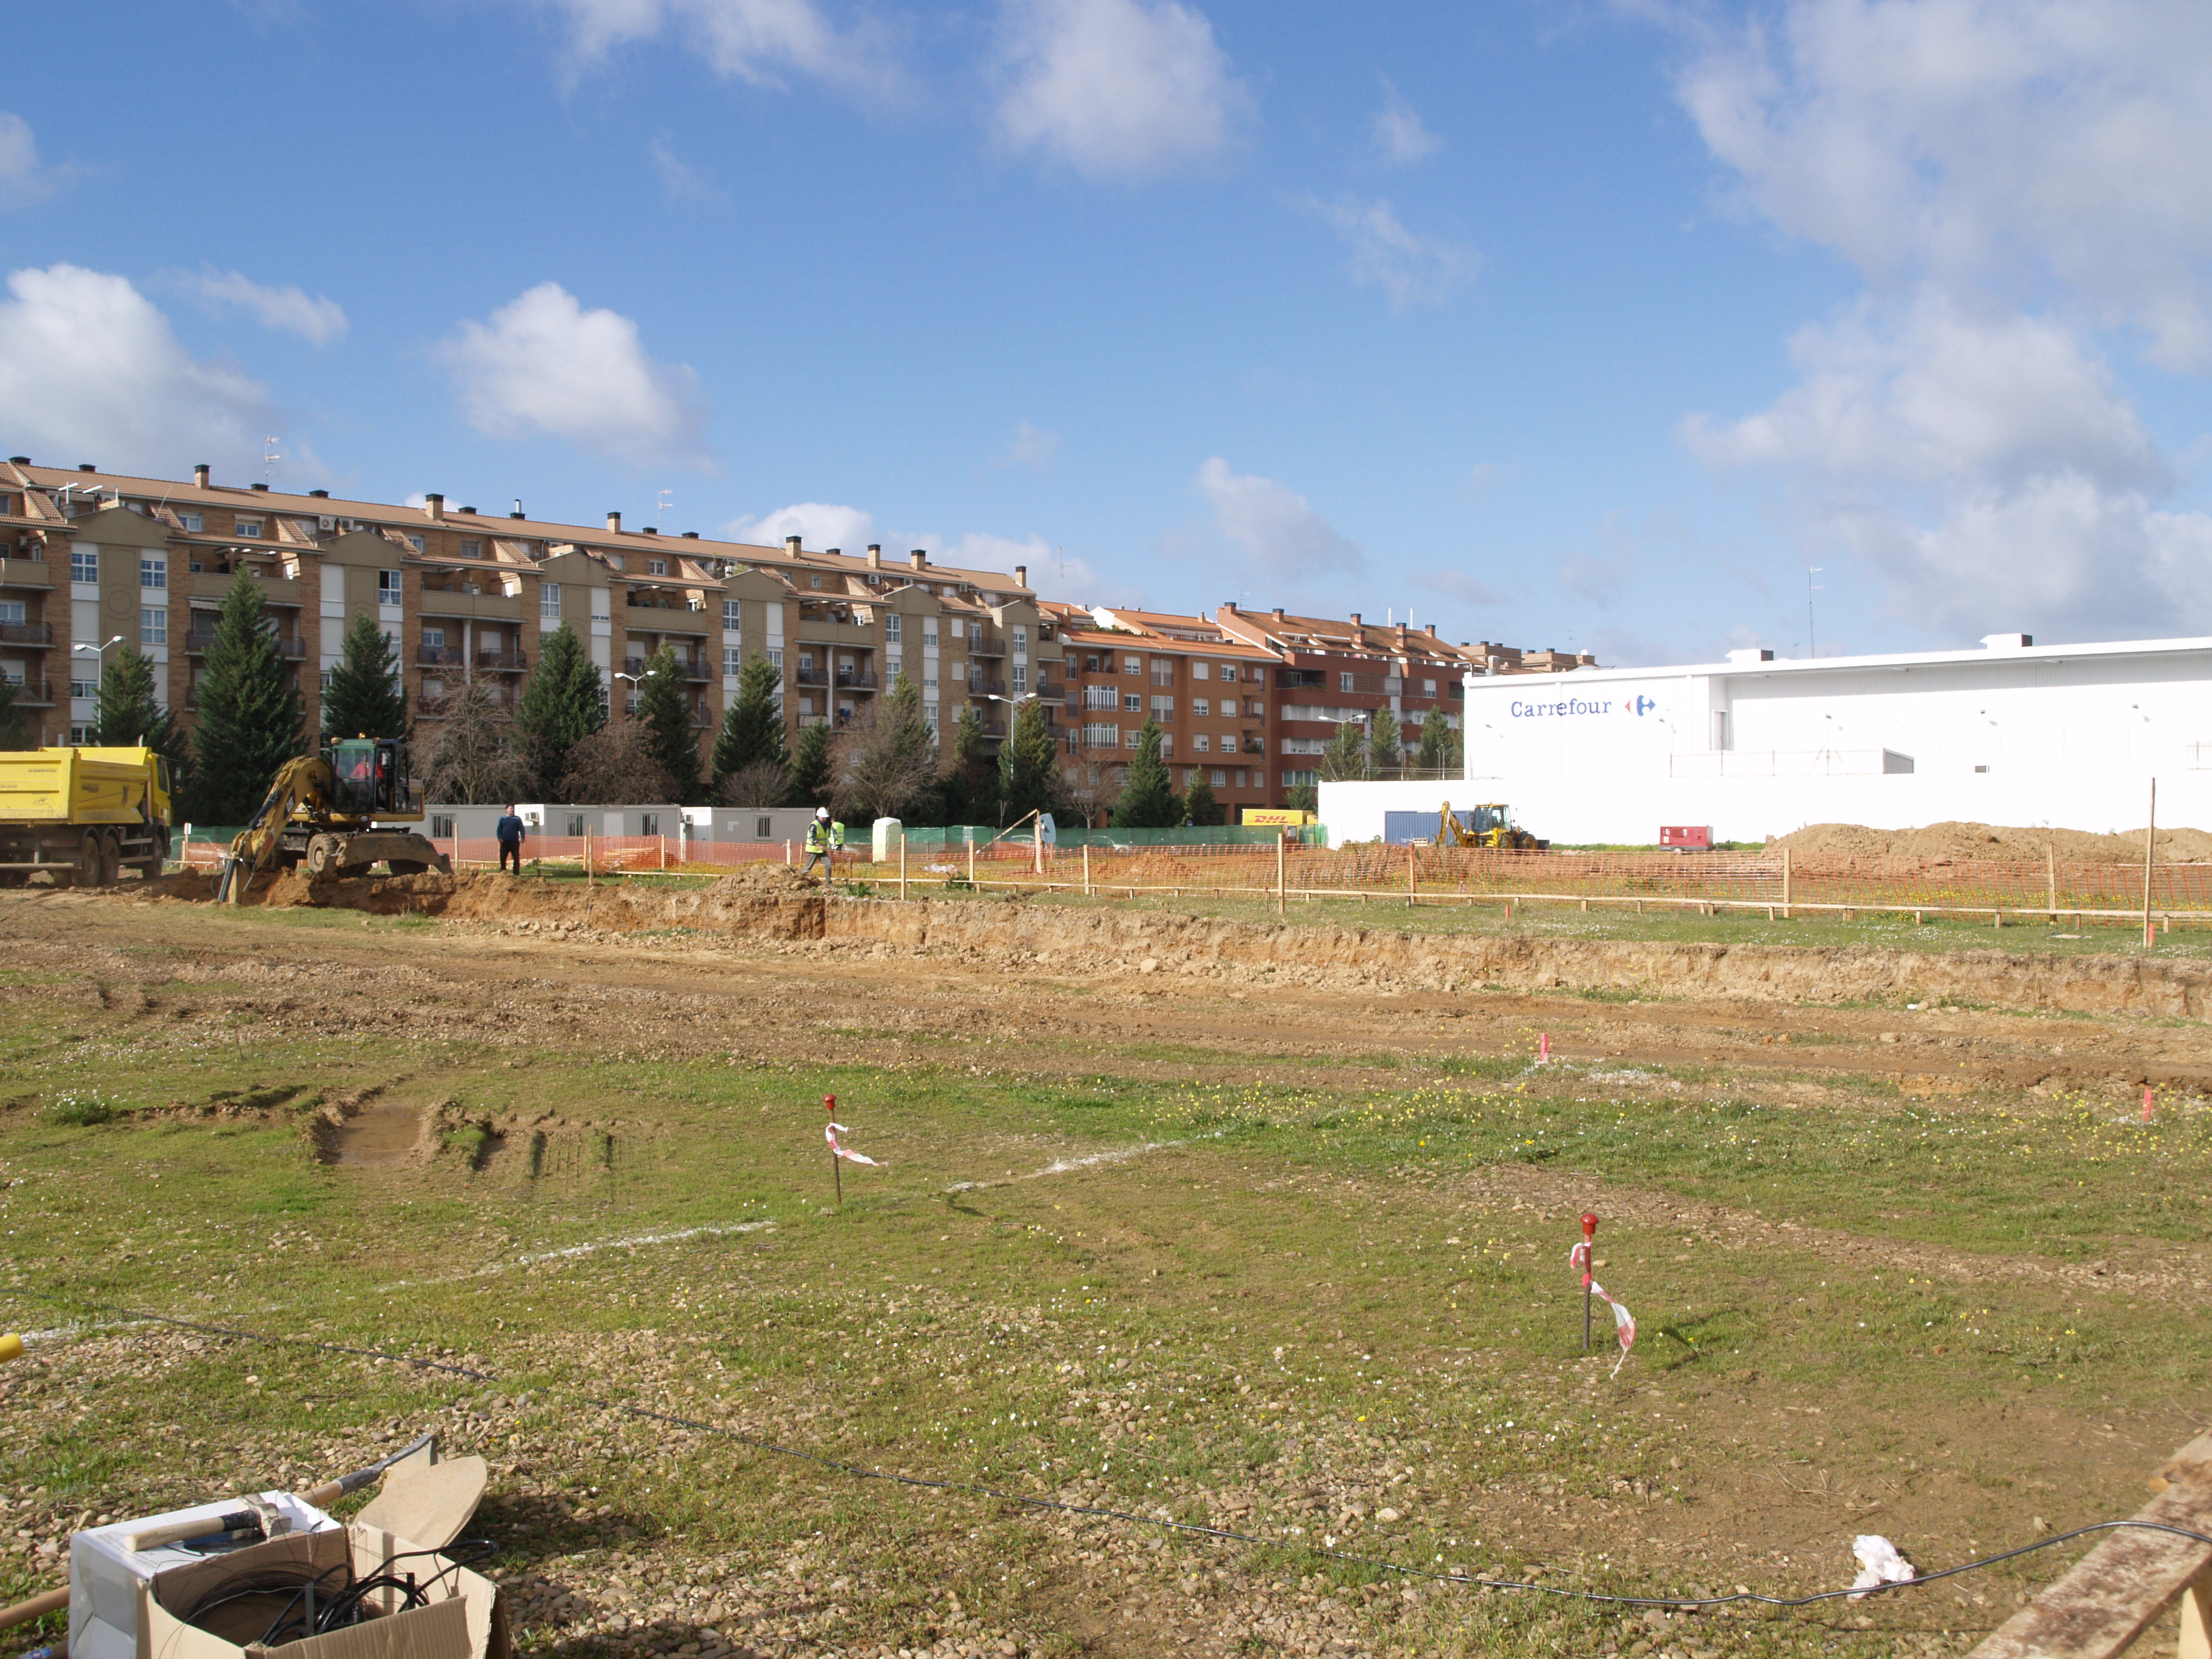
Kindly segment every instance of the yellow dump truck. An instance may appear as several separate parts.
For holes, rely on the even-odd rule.
[[[144,747],[62,747],[0,752],[0,885],[21,886],[40,872],[47,872],[58,884],[106,886],[128,866],[150,878],[159,875],[170,850],[170,781],[167,758]]]

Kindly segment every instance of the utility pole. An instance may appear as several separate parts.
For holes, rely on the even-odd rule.
[[[1814,618],[1814,594],[1825,589],[1813,582],[1814,576],[1823,572],[1824,567],[1809,567],[1808,573],[1808,656],[1817,658],[1817,641]]]

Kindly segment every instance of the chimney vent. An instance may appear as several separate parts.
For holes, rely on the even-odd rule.
[[[611,532],[620,533],[622,530],[622,515],[618,510],[610,510],[605,516],[605,527]]]
[[[831,547],[824,550],[825,556],[834,557],[842,556],[842,547]]]
[[[260,482],[252,484],[251,489],[257,492],[266,493],[270,486],[265,482]],[[81,468],[80,471],[89,471],[89,468]]]
[[[647,536],[657,536],[658,532],[656,526],[642,526],[638,533]]]
[[[801,549],[801,537],[793,533],[786,537],[785,543],[787,556],[795,559],[800,556]]]
[[[93,464],[84,463],[78,465],[77,469],[80,472],[89,473],[96,473],[98,468]]]
[[[426,494],[424,500],[424,511],[427,517],[434,521],[443,519],[444,500],[442,494],[432,492]]]
[[[909,562],[911,568],[918,570],[926,568],[928,562],[926,550],[915,549],[909,553]]]
[[[1361,613],[1350,613],[1349,621],[1352,629],[1356,630],[1360,629],[1363,625]]]
[[[523,519],[526,515],[521,503],[519,498],[514,498],[512,510],[509,515],[511,519]]]
[[[1024,588],[1028,586],[1025,565],[1017,565],[1014,568],[1014,579],[1017,586]]]
[[[1275,607],[1273,611],[1273,617],[1274,621],[1280,623],[1285,621],[1285,612],[1282,607]]]
[[[329,499],[329,490],[317,488],[307,492],[311,498],[324,499]]]
[[[210,487],[210,467],[209,464],[198,464],[192,468],[195,487],[204,489]]]
[[[881,545],[878,544],[870,544],[866,550],[866,558],[869,568],[872,569],[881,569],[883,563]]]
[[[700,539],[700,532],[694,531],[681,532],[682,538],[695,539]]]

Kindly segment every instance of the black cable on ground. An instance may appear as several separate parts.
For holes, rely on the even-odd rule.
[[[990,1498],[1035,1510],[1123,1522],[1190,1536],[1289,1551],[1375,1571],[1455,1585],[1535,1594],[1596,1604],[1688,1611],[1747,1603],[1793,1609],[1843,1598],[1863,1598],[1923,1586],[2045,1550],[2096,1532],[2128,1529],[2161,1533],[2212,1546],[2212,1536],[2173,1525],[2131,1518],[2098,1522],[2003,1552],[1895,1583],[1783,1597],[1750,1592],[1710,1597],[1620,1595],[1443,1571],[1299,1543],[1267,1540],[1237,1531],[1026,1494],[974,1482],[918,1476],[876,1468],[750,1436],[721,1425],[585,1395],[573,1395],[582,1404],[730,1440],[755,1449],[805,1462],[854,1478]],[[236,1339],[377,1358],[497,1385],[506,1381],[494,1374],[436,1360],[304,1337],[257,1332],[118,1307],[108,1307],[112,1315]],[[8,1293],[57,1305],[79,1305],[69,1298],[17,1290]]]

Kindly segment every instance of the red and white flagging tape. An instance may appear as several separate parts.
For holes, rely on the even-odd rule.
[[[1601,1285],[1589,1278],[1591,1264],[1591,1244],[1586,1241],[1573,1244],[1570,1255],[1571,1265],[1588,1279],[1589,1288],[1595,1296],[1607,1304],[1615,1318],[1621,1355],[1610,1375],[1616,1378],[1632,1346],[1636,1334],[1636,1322],[1629,1310],[1608,1294]]]
[[[825,1137],[830,1150],[835,1157],[858,1164],[878,1167],[878,1161],[841,1145],[838,1137],[841,1133],[851,1133],[845,1126],[831,1121],[825,1125]]]

